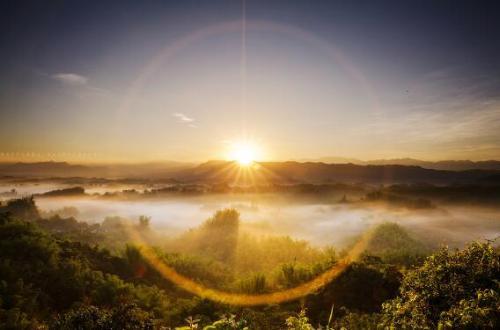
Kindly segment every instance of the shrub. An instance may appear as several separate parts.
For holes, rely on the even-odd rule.
[[[429,257],[421,267],[407,274],[404,278],[400,291],[400,296],[388,302],[383,305],[383,317],[381,325],[387,328],[409,328],[413,329],[428,328],[496,328],[500,326],[500,307],[498,295],[500,272],[500,258],[498,254],[489,243],[476,243],[471,244],[462,251],[450,252],[446,247]]]

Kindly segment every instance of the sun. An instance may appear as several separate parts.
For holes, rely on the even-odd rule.
[[[259,155],[259,148],[253,143],[249,141],[237,142],[232,143],[229,155],[229,159],[237,162],[241,166],[248,166],[255,162]]]
[[[239,150],[235,151],[234,158],[240,165],[242,165],[246,166],[250,164],[254,161],[254,154],[252,150],[250,149],[244,148]]]

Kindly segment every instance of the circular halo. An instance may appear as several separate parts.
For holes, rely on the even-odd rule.
[[[131,227],[127,227],[128,232],[134,243],[139,245],[141,254],[149,264],[165,278],[189,292],[198,296],[222,303],[243,306],[251,306],[280,303],[300,298],[318,290],[336,278],[354,261],[361,255],[372,232],[368,230],[343,259],[340,260],[332,267],[315,278],[296,287],[271,293],[261,294],[244,294],[227,292],[207,287],[181,274],[160,260],[155,251],[144,241],[139,233]],[[140,93],[149,77],[156,71],[160,65],[191,44],[204,38],[222,33],[237,31],[241,30],[241,21],[233,21],[210,26],[194,32],[178,40],[166,47],[144,67],[138,77],[131,85],[118,110],[117,116],[126,115],[131,105]],[[338,63],[360,84],[366,95],[371,102],[375,110],[379,109],[378,100],[373,89],[363,74],[336,48],[330,43],[304,30],[288,25],[262,21],[247,21],[247,30],[264,31],[272,31],[285,34],[304,40],[328,54],[334,61]]]
[[[226,292],[208,287],[189,278],[179,273],[160,259],[154,249],[145,243],[139,232],[130,226],[126,226],[127,230],[134,243],[138,244],[140,253],[149,264],[160,274],[166,279],[183,289],[197,296],[218,302],[226,304],[241,306],[253,306],[271,304],[277,304],[297,299],[305,296],[318,290],[338,277],[353,261],[357,260],[364,250],[372,234],[371,230],[366,231],[361,238],[352,248],[345,257],[340,260],[332,267],[309,281],[292,288],[265,294],[246,294]]]

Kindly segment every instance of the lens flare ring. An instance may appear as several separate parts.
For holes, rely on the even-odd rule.
[[[139,251],[146,261],[165,279],[170,281],[185,290],[199,297],[226,304],[240,306],[253,306],[273,304],[277,304],[298,299],[307,295],[315,292],[338,277],[351,263],[357,260],[364,250],[372,234],[371,230],[366,231],[359,241],[352,248],[345,257],[340,260],[331,268],[309,281],[290,289],[270,293],[260,294],[244,294],[227,292],[207,287],[179,273],[174,269],[162,261],[152,247],[145,243],[140,233],[131,226],[126,226],[127,230],[133,242],[139,246]]]
[[[208,37],[242,30],[242,21],[230,21],[209,26],[191,33],[166,46],[144,66],[135,80],[133,80],[127,91],[115,112],[115,130],[119,125],[120,119],[126,117],[136,101],[140,99],[141,94],[147,81],[157,72],[161,66],[176,56],[183,50],[193,44]],[[376,118],[381,117],[379,100],[374,88],[370,82],[358,67],[347,57],[341,52],[339,48],[330,41],[327,41],[305,30],[289,25],[265,21],[255,21],[245,20],[245,31],[270,32],[279,33],[293,37],[308,43],[313,47],[327,54],[333,61],[341,66],[359,86],[365,97],[370,101],[373,114]]]
[[[316,291],[339,276],[350,264],[358,258],[363,251],[372,231],[367,231],[346,256],[330,269],[311,280],[296,287],[277,292],[253,295],[226,292],[207,287],[179,273],[160,260],[153,248],[146,244],[141,236],[137,231],[130,227],[128,231],[133,241],[140,246],[141,253],[147,262],[166,279],[193,294],[215,301],[228,304],[244,306],[250,306],[280,303],[300,298]],[[146,82],[157,70],[160,66],[189,45],[210,36],[228,32],[239,31],[241,27],[241,22],[236,21],[214,25],[194,32],[166,47],[145,66],[138,77],[134,80],[116,112],[115,126],[119,124],[119,119],[126,116],[133,104],[138,98]],[[263,21],[247,21],[245,25],[246,29],[257,31],[271,31],[286,34],[306,41],[315,47],[324,51],[336,62],[340,64],[361,87],[365,94],[372,103],[372,108],[378,113],[378,99],[371,85],[359,69],[355,66],[335,47],[330,43],[310,33],[295,27]],[[250,157],[240,157],[245,161]]]

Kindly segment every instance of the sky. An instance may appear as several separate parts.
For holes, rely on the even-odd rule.
[[[460,159],[483,160],[500,158],[500,24],[497,17],[500,7],[495,1],[236,1],[12,1],[0,3],[0,161],[32,161],[51,160],[81,162],[201,161],[226,158],[240,145],[252,145],[258,160],[312,159],[333,156],[366,160],[410,157],[426,160]]]

